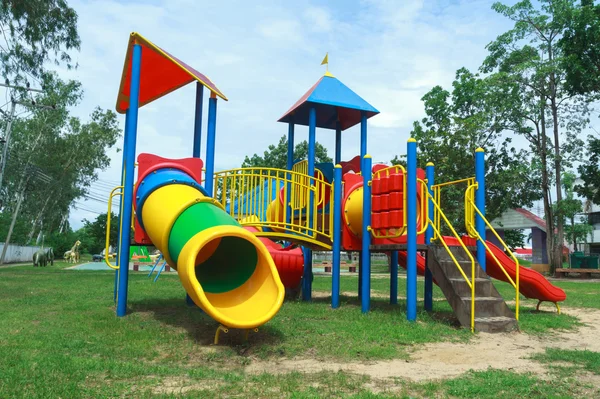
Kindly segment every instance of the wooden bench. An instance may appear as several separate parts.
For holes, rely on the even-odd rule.
[[[340,267],[348,267],[349,272],[354,273],[356,272],[356,267],[353,263],[349,263],[345,261],[341,261],[340,263]],[[332,273],[332,269],[331,262],[327,261],[321,263],[324,267],[324,272],[328,273]]]
[[[134,261],[133,266],[133,271],[139,271],[139,267],[140,265],[147,266],[154,266],[155,262],[140,262]],[[170,270],[170,266],[167,264],[166,263],[164,270],[164,271],[169,272]]]
[[[566,277],[568,273],[576,273],[580,274],[580,277],[585,279],[593,277],[592,276],[592,274],[600,275],[600,269],[588,269],[566,268],[558,268],[556,269],[555,270],[555,277],[558,278]]]

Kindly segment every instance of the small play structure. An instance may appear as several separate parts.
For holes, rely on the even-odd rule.
[[[485,218],[484,152],[481,148],[474,153],[476,167],[473,175],[458,181],[435,183],[435,166],[430,162],[424,170],[417,168],[417,143],[413,138],[407,141],[407,166],[373,165],[367,150],[367,120],[380,112],[327,71],[279,120],[288,128],[287,169],[261,168],[240,168],[215,172],[217,98],[228,99],[208,78],[135,32],[129,41],[117,103],[117,111],[126,115],[122,176],[122,186],[115,188],[110,196],[121,195],[119,250],[117,265],[107,264],[117,270],[117,316],[126,315],[130,243],[129,221],[134,220],[135,242],[142,245],[153,245],[160,250],[165,262],[176,270],[189,299],[220,324],[216,334],[229,328],[256,329],[276,315],[284,300],[284,287],[293,288],[302,283],[302,300],[311,301],[312,283],[312,251],[333,251],[331,307],[340,307],[340,255],[342,250],[359,252],[359,293],[363,313],[370,311],[371,252],[389,253],[391,272],[390,303],[397,303],[398,265],[407,268],[407,318],[415,321],[417,316],[417,274],[425,275],[425,310],[432,310],[432,282],[440,287],[462,325],[474,331],[506,331],[517,327],[519,312],[519,292],[529,298],[558,303],[566,298],[564,291],[552,285],[540,273],[520,267],[517,259]],[[171,159],[152,154],[139,154],[135,168],[138,108],[192,82],[196,82],[196,110],[192,158]],[[445,215],[441,200],[445,187],[460,185],[464,188],[465,236],[460,236]],[[315,164],[316,128],[335,131],[335,164]],[[348,161],[341,160],[342,135],[345,130],[360,124],[360,154]],[[293,159],[295,126],[309,126],[308,159]],[[199,159],[204,88],[209,89],[206,162]],[[515,289],[516,311],[510,310],[489,277],[509,282]],[[486,230],[495,235],[499,247],[486,240]]]

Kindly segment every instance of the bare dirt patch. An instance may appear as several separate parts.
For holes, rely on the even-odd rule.
[[[542,338],[521,333],[491,334],[480,333],[468,343],[436,343],[423,345],[412,352],[410,360],[394,360],[370,362],[345,362],[325,361],[303,358],[262,361],[255,360],[246,367],[246,372],[253,374],[265,373],[274,374],[283,374],[291,372],[315,373],[323,371],[332,372],[342,371],[366,375],[375,379],[403,378],[413,381],[420,381],[452,378],[471,370],[480,371],[490,368],[520,372],[532,372],[543,378],[550,378],[549,371],[544,365],[531,359],[532,355],[543,352],[546,348],[583,349],[600,352],[600,342],[597,338],[600,327],[600,310],[588,309],[564,309],[565,313],[578,317],[584,324],[576,334],[572,332],[558,333]]]
[[[219,381],[203,380],[202,383],[192,382],[189,378],[183,377],[170,377],[162,380],[160,384],[152,388],[152,392],[155,394],[170,395],[183,394],[190,391],[201,390],[214,390],[219,388],[223,383]]]

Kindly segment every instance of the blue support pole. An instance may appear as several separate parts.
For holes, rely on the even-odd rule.
[[[361,144],[360,148],[361,154],[361,163],[367,153],[367,117],[365,112],[363,111],[361,114],[361,124],[360,128],[361,128],[360,134]]]
[[[331,305],[334,309],[339,307],[340,285],[341,244],[341,221],[342,185],[342,166],[336,163],[334,170],[334,199],[331,205],[333,208],[333,235],[332,258],[332,290]]]
[[[194,130],[193,153],[193,158],[201,158],[201,142],[202,120],[203,93],[204,87],[201,83],[197,82],[196,91],[195,115],[194,124]]]
[[[358,259],[358,299],[362,298],[362,282],[363,262],[362,253],[360,253]]]
[[[478,186],[477,187],[475,195],[475,206],[479,209],[483,216],[485,216],[485,151],[481,148],[477,148],[475,152],[475,180]],[[477,242],[477,260],[483,271],[486,271],[486,259],[485,246],[479,239]],[[485,241],[486,233],[486,226],[484,221],[476,212],[475,227],[480,237]]]
[[[291,120],[288,125],[288,136],[287,159],[287,170],[291,170],[293,166],[294,156],[294,144],[295,146],[294,139],[294,130],[295,126],[293,122]]]
[[[201,158],[201,142],[202,122],[202,118],[203,96],[204,87],[201,83],[197,82],[196,87],[195,117],[194,122],[193,154],[191,155],[195,158]],[[190,296],[187,293],[185,298],[187,306],[196,306]],[[155,281],[162,270],[157,274]],[[164,269],[164,263],[163,266]]]
[[[134,175],[139,99],[142,47],[138,44],[134,44],[133,49],[130,91],[127,124],[125,131],[124,146],[127,150],[124,156],[125,161],[124,165],[125,175],[122,202],[122,220],[125,221],[121,234],[122,241],[119,255],[119,268],[120,272],[119,279],[117,301],[117,316],[122,317],[126,315],[127,307],[127,298],[130,244],[131,238],[129,223],[132,219]]]
[[[425,311],[431,311],[433,303],[433,277],[428,265],[426,265],[425,272],[425,284],[424,305]],[[435,173],[435,168],[433,163],[429,162],[426,166],[426,175],[428,191],[433,197],[433,191],[432,186],[434,185]],[[425,234],[425,241],[427,245],[430,245],[434,234],[433,227],[429,225]],[[428,209],[428,219],[434,221],[434,206],[432,200],[429,200]]]
[[[398,268],[399,264],[398,259],[398,251],[392,251],[390,257],[390,304],[395,305],[398,301]]]
[[[120,198],[120,203],[118,215],[118,226],[117,235],[118,239],[116,252],[120,255],[121,241],[121,232],[122,228],[121,223],[121,219],[124,202],[122,194]],[[122,159],[122,170],[120,182],[120,185],[123,186],[125,182],[125,168],[127,149],[127,143],[124,139],[124,146],[122,152],[123,152]],[[115,271],[115,276],[114,287],[113,300],[116,304],[117,298],[119,275],[119,271],[118,267]],[[129,117],[129,109],[127,109],[125,116],[125,131],[124,136],[128,136],[127,130]],[[117,256],[115,260],[117,267],[119,264],[119,257]]]
[[[341,161],[341,145],[342,141],[341,136],[341,125],[340,121],[337,121],[336,124],[335,148],[335,163],[336,165],[340,163]]]
[[[406,199],[407,205],[407,320],[412,321],[416,321],[417,309],[417,265],[416,261],[417,251],[417,215],[416,208],[417,186],[417,144],[415,138],[409,138],[407,146],[407,177],[406,175],[407,185]]]
[[[315,168],[315,156],[316,134],[316,109],[314,106],[309,109],[309,129],[308,152],[308,174],[310,177],[314,176]],[[310,255],[310,262],[305,262],[304,268],[303,279],[302,296],[304,301],[310,301],[312,293],[312,250],[307,249],[307,251]],[[309,195],[309,212],[313,212],[314,204],[314,193],[311,191]],[[308,223],[309,228],[313,228],[314,219],[310,213]]]
[[[294,161],[294,149],[295,145],[294,134],[294,125],[293,121],[290,121],[288,127],[288,137],[287,160],[287,170],[292,170]],[[288,174],[288,181],[286,191],[288,195],[288,203],[291,203],[290,195],[292,190],[291,180],[292,180],[291,174]],[[285,203],[286,209],[286,223],[289,224],[291,223],[291,206]]]
[[[364,159],[367,154],[367,118],[365,112],[361,112],[360,140],[360,161],[361,171],[365,170],[364,163]],[[358,297],[361,298],[362,296],[362,283],[363,275],[362,258],[363,260],[362,254],[359,258],[358,283]]]
[[[362,169],[363,181],[363,215],[362,238],[362,250],[361,254],[362,260],[362,278],[361,285],[362,289],[361,304],[361,309],[363,313],[367,313],[370,309],[370,281],[371,263],[370,254],[371,235],[370,231],[371,217],[371,181],[372,175],[371,171],[372,167],[372,160],[370,156],[366,155],[363,162],[364,169]]]
[[[208,194],[211,196],[213,195],[214,165],[215,152],[216,130],[217,99],[215,93],[211,93],[211,96],[209,100],[208,116],[207,137],[206,162],[205,166],[206,170],[205,182],[204,187]]]

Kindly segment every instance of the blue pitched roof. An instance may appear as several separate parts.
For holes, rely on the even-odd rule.
[[[379,111],[350,89],[335,77],[328,73],[324,76],[303,95],[278,121],[281,122],[286,122],[292,121],[296,124],[308,126],[309,114],[309,109],[315,105],[317,120],[316,126],[321,128],[336,129],[336,121],[340,121],[341,129],[345,130],[359,123],[361,119],[361,113],[366,112],[367,119],[379,113]]]

